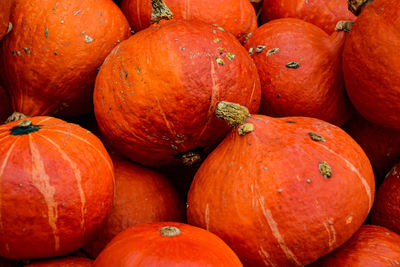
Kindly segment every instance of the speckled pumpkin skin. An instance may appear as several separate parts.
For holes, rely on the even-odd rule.
[[[238,130],[232,131],[206,159],[196,174],[188,195],[188,204],[187,215],[189,223],[206,229],[218,235],[235,251],[245,266],[301,266],[306,265],[327,254],[347,241],[357,230],[366,218],[374,200],[374,177],[368,158],[354,140],[339,128],[317,119],[301,117],[291,117],[276,119],[261,115],[253,115],[245,122],[254,124],[254,130],[243,137],[238,134]],[[324,160],[331,167],[331,175],[328,179],[324,177],[319,167]],[[324,137],[325,142],[314,140],[309,136],[310,131]]]
[[[297,18],[311,23],[319,27],[326,32],[330,34],[335,31],[336,22],[343,20],[349,20],[353,21],[357,18],[348,10],[347,1],[339,0],[328,0],[330,1],[322,0],[267,0],[263,2],[262,17],[262,22],[264,23],[271,20],[282,18]]]
[[[11,101],[7,92],[0,84],[0,124],[4,123],[4,122],[12,113]]]
[[[9,21],[11,6],[13,1],[11,0],[1,0],[0,3],[0,40],[3,38],[6,33],[9,26]]]
[[[55,114],[60,115],[78,115],[86,113],[92,109],[92,95],[97,69],[102,63],[107,55],[118,42],[127,39],[130,35],[128,22],[116,4],[111,0],[61,0],[34,0],[30,1],[16,0],[11,12],[11,21],[14,29],[4,38],[0,47],[0,75],[12,98],[14,110],[30,116]]]
[[[222,100],[239,103],[248,107],[251,112],[258,112],[261,90],[256,67],[247,52],[235,38],[217,27],[194,21],[189,22],[176,20],[155,25],[136,34],[113,50],[106,59],[97,77],[94,94],[95,115],[100,129],[112,146],[134,161],[146,165],[168,165],[179,164],[182,153],[194,150],[200,150],[206,154],[210,152],[229,130],[226,124],[215,116],[215,107]]]
[[[33,263],[24,266],[29,267],[90,267],[92,266],[94,261],[90,259],[81,257],[71,256],[69,257],[65,257],[54,259],[44,260]]]
[[[111,210],[114,186],[113,168],[111,160],[100,140],[88,131],[74,124],[67,123],[61,120],[49,117],[31,117],[32,125],[42,125],[39,130],[24,135],[13,135],[11,131],[20,121],[13,122],[0,126],[0,257],[19,259],[51,257],[71,253],[78,249],[99,230]]]
[[[344,87],[341,62],[341,55],[345,38],[345,32],[341,31],[335,33],[330,36],[315,25],[298,19],[287,18],[271,21],[258,28],[244,45],[248,50],[252,49],[252,57],[257,67],[261,82],[262,96],[260,113],[270,116],[278,117],[293,116],[302,116],[318,118],[340,126],[352,116],[353,109],[346,95]],[[297,68],[290,68],[286,65],[291,62],[295,62],[299,64]],[[261,52],[260,46],[265,47]]]
[[[400,63],[399,34],[398,30],[400,27],[400,0],[376,0],[363,7],[360,15],[353,26],[345,43],[343,54],[343,70],[346,89],[350,99],[357,110],[363,117],[372,122],[380,125],[384,127],[400,130]]]
[[[257,27],[257,20],[255,11],[249,0],[203,0],[199,1],[177,0],[163,0],[173,14],[174,19],[197,20],[210,24],[217,24],[235,36],[242,42],[249,33],[253,32]],[[151,20],[152,8],[150,0],[123,0],[121,3],[121,8],[128,20],[132,28],[136,32],[145,29],[151,25]]]

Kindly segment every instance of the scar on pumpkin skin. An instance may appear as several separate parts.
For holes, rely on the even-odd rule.
[[[332,172],[331,168],[327,162],[323,161],[319,163],[319,170],[321,174],[322,174],[324,178],[330,178],[332,174]]]
[[[308,135],[309,135],[311,139],[315,141],[326,142],[326,141],[323,136],[320,135],[313,132],[309,132]]]
[[[263,45],[258,45],[255,50],[256,53],[262,53],[260,52],[265,51],[263,50],[267,47]]]

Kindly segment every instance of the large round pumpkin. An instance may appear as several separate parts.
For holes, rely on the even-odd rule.
[[[11,7],[13,0],[3,0],[1,1],[0,2],[0,40],[7,34],[12,30],[12,24],[9,20]]]
[[[140,224],[129,228],[115,237],[96,259],[93,267],[107,267],[111,266],[116,267],[134,266],[138,267],[157,266],[192,267],[201,267],[206,266],[221,267],[225,266],[236,267],[242,266],[241,262],[235,254],[219,237],[200,228],[181,223],[165,222],[160,223]]]
[[[372,206],[374,195],[374,177],[368,158],[356,142],[341,129],[328,123],[312,118],[300,117],[272,118],[261,115],[254,115],[232,131],[206,159],[196,174],[188,195],[187,217],[190,224],[207,229],[222,238],[237,254],[245,266],[302,266],[310,263],[327,254],[347,241],[357,230],[366,218]],[[223,114],[231,114],[224,104],[219,104]]]
[[[154,22],[169,15],[176,19],[197,20],[212,24],[216,24],[237,37],[240,41],[244,41],[247,35],[254,31],[257,28],[256,13],[249,0],[204,0],[198,1],[176,0],[123,0],[121,3],[121,8],[128,20],[132,28],[135,32],[142,30],[148,27]],[[162,10],[161,5],[165,8],[170,12],[159,12]]]
[[[6,90],[0,85],[0,124],[4,123],[7,118],[12,114],[12,110],[11,103],[9,96]]]
[[[95,114],[100,129],[113,147],[132,160],[147,165],[164,165],[182,163],[191,164],[198,161],[216,145],[229,130],[225,123],[217,119],[214,114],[216,105],[220,100],[235,101],[246,106],[253,112],[258,111],[260,99],[260,84],[256,67],[245,49],[232,35],[225,32],[217,26],[210,25],[195,21],[169,20],[139,32],[113,50],[103,64],[97,77],[94,95]]]
[[[312,24],[299,19],[287,18],[268,22],[256,30],[246,42],[245,46],[249,51],[257,67],[260,77],[262,92],[261,108],[260,113],[272,116],[282,117],[287,116],[304,116],[318,118],[340,126],[351,117],[353,110],[344,90],[341,60],[342,49],[346,33],[340,29],[330,36],[318,27]]]
[[[347,4],[345,0],[267,0],[263,2],[262,11],[262,22],[264,23],[271,20],[282,18],[297,18],[314,24],[330,34],[334,32],[337,22],[343,20],[354,20],[357,18],[347,9]]]
[[[339,266],[347,267],[383,266],[396,266],[400,265],[400,235],[397,234],[383,227],[372,225],[363,225],[354,235],[350,240],[333,252],[321,259],[311,266],[320,267],[337,267]]]
[[[61,120],[50,117],[32,117],[0,126],[0,257],[19,259],[49,257],[71,253],[78,249],[99,230],[111,210],[114,184],[112,162],[99,139],[88,131],[74,124],[67,123]]]
[[[376,0],[368,4],[361,10],[361,14],[357,19],[345,43],[343,54],[343,70],[346,89],[351,101],[360,114],[368,120],[385,127],[400,130],[400,62],[398,59],[400,56],[400,51],[399,47],[400,37],[398,30],[400,26],[399,14],[400,6],[400,0]],[[366,1],[352,1],[355,2],[367,2]]]
[[[185,210],[184,205],[179,195],[173,185],[165,176],[158,172],[131,162],[121,157],[112,156],[115,172],[115,192],[113,206],[111,213],[107,220],[107,222],[100,232],[96,234],[96,237],[85,245],[84,249],[91,257],[96,258],[101,251],[116,235],[127,228],[136,224],[153,222],[170,221],[185,222]]]
[[[70,0],[52,0],[44,1],[40,0],[24,1],[16,0],[11,11],[11,21],[14,29],[5,37],[0,46],[0,75],[12,98],[14,110],[30,116],[54,114],[75,115],[86,113],[92,109],[92,93],[97,70],[113,47],[130,36],[129,25],[126,19],[116,4],[111,0]]]
[[[67,256],[69,257],[64,257],[52,259],[42,260],[26,265],[24,266],[29,267],[92,267],[94,261],[91,259],[86,258],[82,257],[72,256]]]

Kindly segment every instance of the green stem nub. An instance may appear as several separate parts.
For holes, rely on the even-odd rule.
[[[181,230],[178,228],[174,226],[165,226],[160,229],[160,232],[162,236],[171,237],[176,236],[181,234]]]
[[[23,119],[25,120],[20,121],[17,126],[14,127],[10,129],[11,135],[23,135],[38,131],[41,127],[40,125],[33,125],[31,120],[27,119]]]
[[[165,19],[166,20],[172,19],[173,18],[173,14],[169,8],[167,6],[162,0],[151,0],[153,12],[152,13],[151,19],[151,23],[157,23],[161,20]]]
[[[229,126],[236,128],[237,127],[242,124],[245,120],[251,116],[247,108],[238,104],[224,101],[222,101],[218,103],[218,104],[215,112],[217,117],[227,122]]]
[[[362,8],[366,3],[371,2],[373,2],[370,0],[348,0],[348,8],[354,15],[358,16]]]

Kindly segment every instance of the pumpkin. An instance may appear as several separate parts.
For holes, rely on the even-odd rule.
[[[121,157],[116,156],[112,156],[115,172],[115,190],[113,207],[105,225],[100,232],[96,234],[96,237],[85,245],[84,249],[91,257],[96,258],[113,237],[127,228],[136,224],[165,221],[174,221],[185,222],[185,210],[184,205],[179,195],[173,185],[165,176],[158,172],[153,170],[131,162]]]
[[[343,85],[343,77],[341,69],[341,55],[346,33],[340,29],[330,36],[316,26],[302,20],[290,18],[271,21],[259,27],[248,40],[245,46],[249,51],[257,67],[261,83],[262,96],[260,113],[274,117],[295,116],[302,116],[318,118],[340,126],[351,117],[353,109],[346,95]],[[339,26],[347,30],[349,26],[344,21]]]
[[[346,1],[340,0],[328,0],[330,1],[322,0],[269,0],[263,2],[262,11],[262,22],[265,23],[271,20],[282,18],[298,18],[313,24],[317,26],[329,34],[332,34],[335,30],[335,26],[340,20],[353,21],[357,18],[348,10]]]
[[[7,34],[12,30],[12,24],[9,20],[10,15],[10,11],[12,3],[12,0],[2,0],[0,3],[0,40]]]
[[[206,229],[222,238],[237,254],[245,266],[301,266],[306,265],[329,253],[347,241],[357,230],[366,218],[372,206],[374,195],[374,176],[368,158],[356,142],[340,128],[315,118],[299,117],[272,118],[263,115],[252,115],[229,134],[204,161],[196,174],[189,191],[187,205],[187,215],[188,223]],[[236,117],[237,104],[221,102],[217,108],[217,114],[224,119]]]
[[[244,41],[247,35],[254,31],[257,27],[256,13],[249,0],[208,0],[196,1],[174,0],[121,0],[121,8],[128,20],[133,30],[137,32],[150,26],[152,22],[155,22],[161,19],[172,17],[176,19],[193,20],[198,20],[210,24],[216,24],[223,28],[237,37],[240,41]]]
[[[343,126],[347,133],[351,135],[363,149],[367,155],[372,165],[374,171],[377,184],[380,184],[385,176],[396,163],[400,161],[400,132],[377,125],[366,120],[360,115],[356,114]]]
[[[400,264],[400,236],[397,234],[383,227],[372,225],[362,225],[361,227],[350,240],[333,252],[321,259],[311,266],[326,267],[349,266],[353,267],[376,266],[395,266]]]
[[[91,0],[83,1],[79,0],[63,1],[54,0],[44,1],[40,0],[24,1],[16,0],[11,11],[11,21],[14,29],[5,37],[0,46],[0,75],[11,96],[14,110],[30,116],[55,114],[65,116],[81,115],[92,110],[92,93],[97,70],[113,47],[130,36],[129,25],[126,19],[118,7],[112,0]]]
[[[139,224],[125,230],[114,238],[95,260],[94,267],[106,267],[113,266],[117,267],[128,266],[171,266],[178,267],[211,266],[217,267],[228,266],[234,267],[243,265],[233,251],[217,236],[202,229],[185,224],[172,222],[161,222],[159,223]]]
[[[388,228],[400,235],[400,197],[399,193],[400,187],[400,161],[388,172],[386,177],[376,194],[376,198],[371,214],[371,222],[374,224],[383,226]]]
[[[398,18],[400,7],[400,1],[396,0],[375,0],[364,7],[361,12],[349,34],[344,46],[343,57],[343,70],[346,90],[351,101],[359,113],[365,118],[373,123],[389,128],[400,130],[400,88],[400,63],[397,59],[400,57],[399,40],[399,34],[397,30],[400,26],[400,20],[394,18]],[[367,2],[365,1],[354,1],[352,2]]]
[[[11,115],[12,111],[10,99],[8,94],[6,90],[0,85],[0,124],[1,124]]]
[[[214,116],[215,105],[221,100],[234,101],[246,106],[253,112],[258,111],[261,91],[256,67],[243,46],[230,34],[215,26],[196,21],[169,20],[150,27],[137,33],[114,49],[106,59],[100,70],[96,80],[94,95],[94,109],[99,128],[111,145],[124,155],[136,162],[152,166],[185,164],[192,165],[200,161],[204,155],[211,151],[229,130],[228,126]]]
[[[19,259],[51,257],[71,253],[80,248],[83,244],[94,236],[106,219],[111,210],[114,186],[112,162],[103,145],[93,134],[77,125],[68,123],[52,117],[39,116],[0,125],[0,257]]]
[[[29,267],[90,267],[92,266],[94,261],[91,259],[86,258],[82,257],[72,256],[66,256],[68,257],[64,257],[52,259],[42,260],[26,265],[24,266]]]

